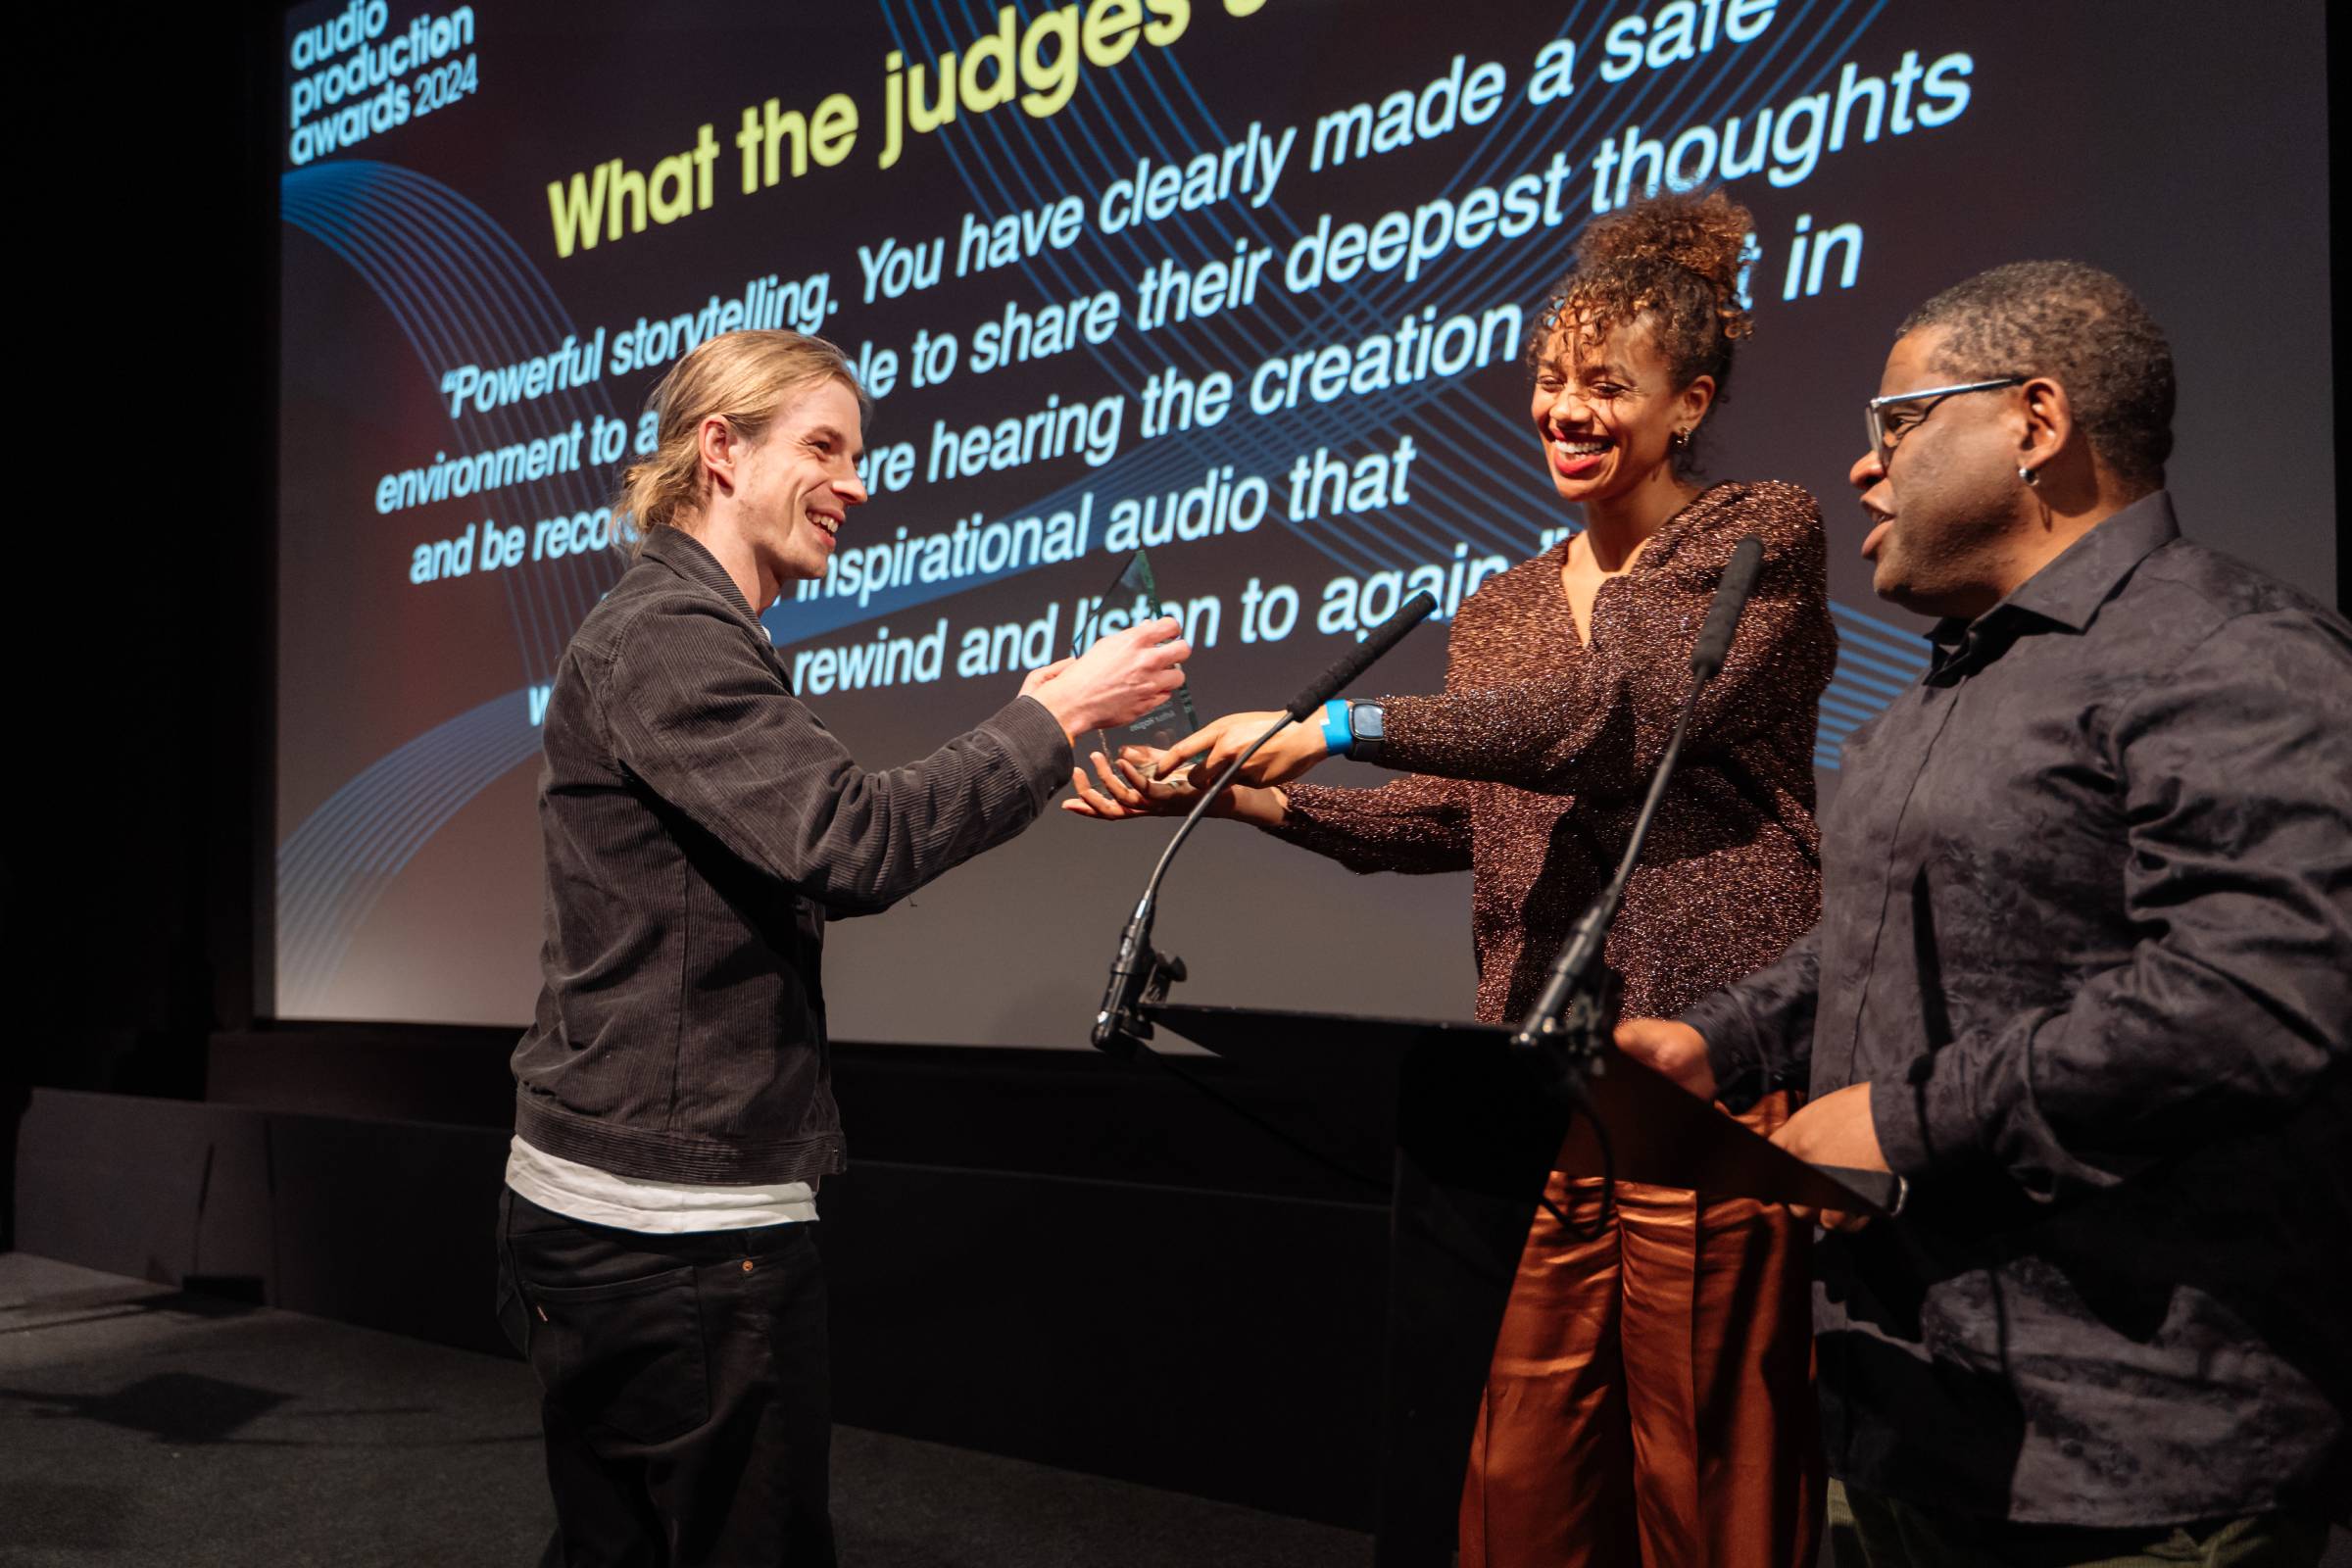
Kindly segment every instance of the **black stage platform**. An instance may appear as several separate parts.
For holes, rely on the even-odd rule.
[[[521,1363],[13,1252],[0,1254],[0,1557],[9,1568],[82,1568],[118,1564],[297,1568],[514,1568],[534,1562],[552,1517],[540,1469],[530,1374]],[[1171,1492],[846,1426],[835,1431],[834,1483],[843,1563],[857,1568],[1364,1568],[1373,1554],[1370,1535]],[[2352,1534],[2336,1531],[2321,1568],[2352,1568]]]
[[[539,1464],[533,1384],[523,1364],[295,1313],[226,1301],[17,1252],[0,1256],[0,1562],[24,1568],[133,1564],[366,1568],[519,1568],[534,1561],[552,1519]],[[842,1561],[857,1568],[1197,1568],[1200,1564],[1357,1568],[1371,1560],[1370,1536],[1152,1488],[854,1428],[838,1428],[833,1456]]]

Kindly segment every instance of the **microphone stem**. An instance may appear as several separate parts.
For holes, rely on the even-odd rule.
[[[1598,961],[1633,872],[1674,770],[1698,698],[1708,679],[1702,674],[1689,690],[1617,868],[1609,884],[1579,920],[1553,967],[1544,989],[1513,1039],[1514,1048],[1535,1050],[1559,1024],[1573,997],[1586,989],[1588,977]]]
[[[1215,801],[1258,751],[1286,726],[1303,719],[1319,703],[1359,675],[1436,609],[1435,597],[1423,590],[1407,600],[1356,652],[1338,661],[1319,680],[1298,696],[1271,726],[1227,765],[1194,805],[1163,851],[1127,926],[1091,1037],[1095,1047],[1124,1055],[1139,1050],[1149,1025],[1137,1015],[1140,1003],[1164,971],[1183,979],[1182,967],[1163,959],[1151,948],[1150,935],[1157,891],[1175,854]]]
[[[1093,1029],[1093,1043],[1100,1049],[1110,1049],[1115,1041],[1133,1049],[1142,1045],[1134,1012],[1142,992],[1148,989],[1160,961],[1150,946],[1157,892],[1178,849],[1252,757],[1273,737],[1296,720],[1287,711],[1221,771],[1207,790],[1203,791],[1162,852],[1126,927],[1103,1004]]]

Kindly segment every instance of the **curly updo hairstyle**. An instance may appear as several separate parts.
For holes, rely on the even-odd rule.
[[[1591,222],[1580,237],[1572,270],[1551,289],[1536,314],[1527,353],[1530,369],[1538,369],[1562,332],[1570,332],[1579,348],[1596,348],[1612,329],[1647,317],[1678,390],[1701,375],[1713,377],[1717,405],[1728,395],[1736,342],[1753,331],[1752,317],[1739,296],[1753,221],[1750,212],[1719,190],[1649,197]],[[1678,472],[1691,467],[1696,433],[1691,443],[1673,455]]]

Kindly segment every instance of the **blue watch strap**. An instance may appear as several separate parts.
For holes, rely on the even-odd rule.
[[[1322,730],[1329,753],[1343,757],[1351,756],[1354,739],[1348,704],[1346,700],[1334,699],[1325,704],[1322,718]]]

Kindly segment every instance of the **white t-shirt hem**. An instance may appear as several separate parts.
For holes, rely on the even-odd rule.
[[[550,1211],[594,1224],[649,1234],[673,1234],[758,1228],[785,1223],[816,1221],[815,1189],[808,1182],[747,1186],[666,1183],[625,1177],[548,1153],[515,1135],[511,1142],[505,1183],[518,1195]]]

